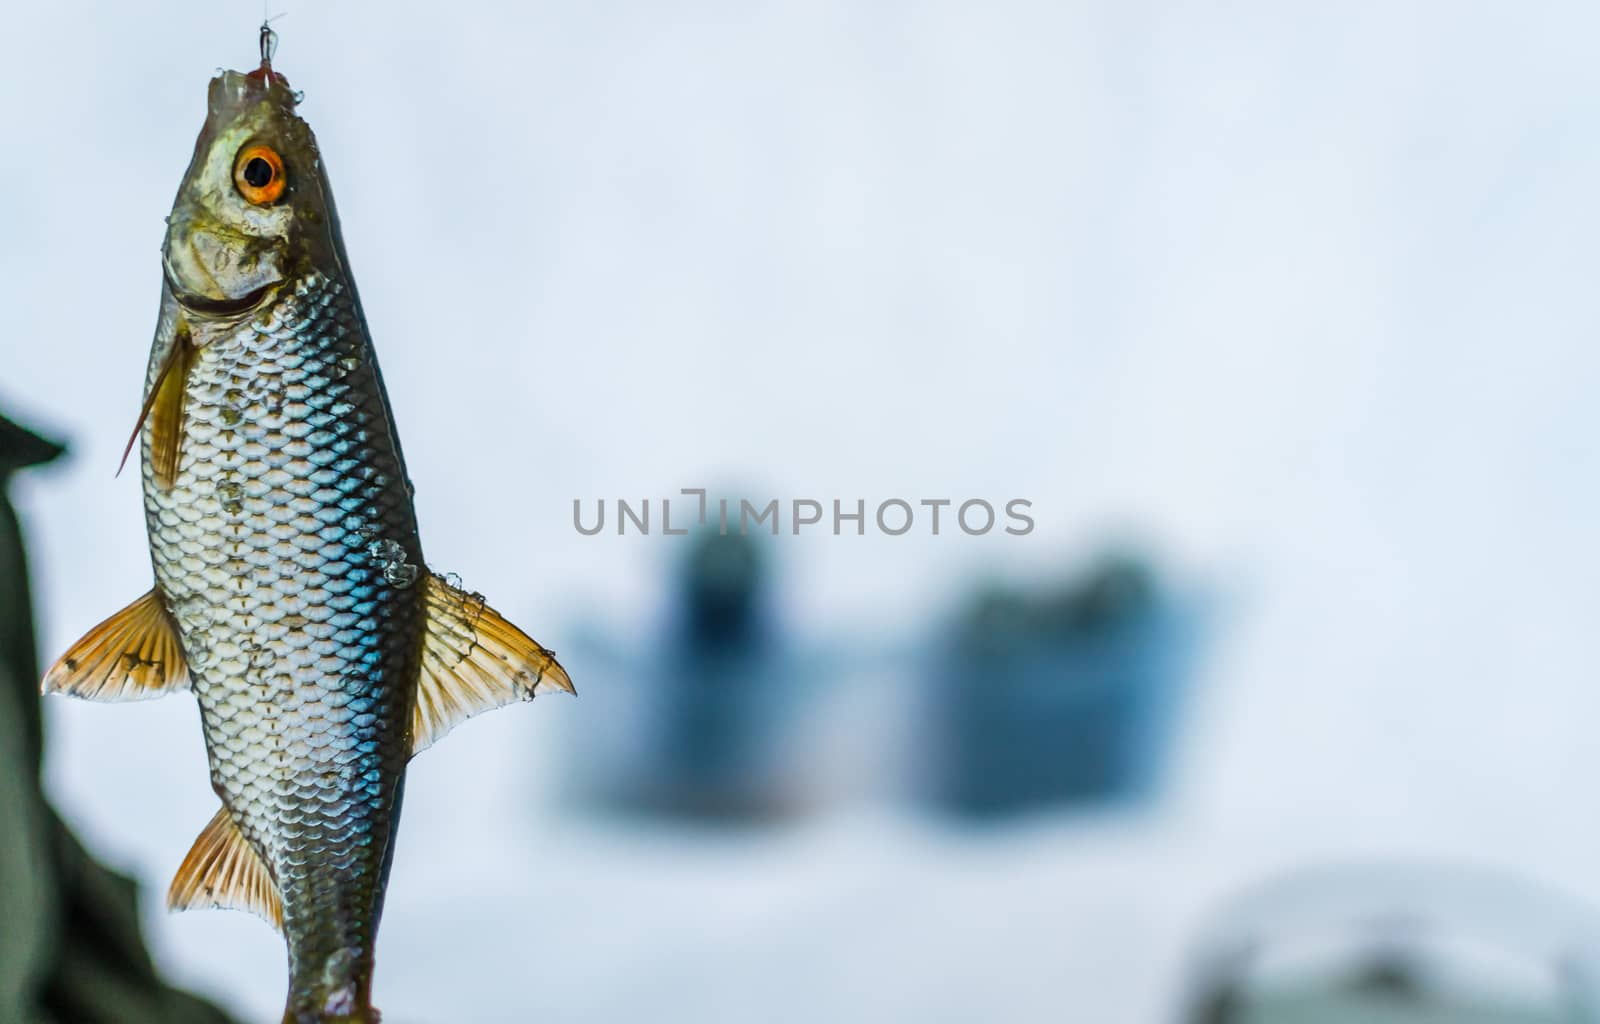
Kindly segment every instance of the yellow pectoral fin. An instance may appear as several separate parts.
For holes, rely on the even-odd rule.
[[[413,728],[413,754],[426,749],[459,723],[480,712],[535,697],[557,689],[575,694],[574,685],[551,653],[488,607],[481,596],[466,593],[432,572],[423,579],[426,623]]]
[[[151,457],[156,483],[164,490],[170,489],[176,477],[184,425],[184,402],[189,371],[193,361],[193,348],[187,328],[180,323],[158,374],[142,406],[139,418],[126,445],[118,472],[124,467],[145,423],[151,423]]]
[[[237,826],[227,808],[223,806],[200,834],[178,871],[169,889],[167,903],[170,911],[211,908],[244,910],[257,915],[278,930],[282,931],[282,902],[279,890],[266,864]]]
[[[44,675],[42,693],[62,693],[89,700],[110,702],[149,699],[189,687],[189,673],[175,625],[154,588],[148,593],[94,628],[67,651]]]

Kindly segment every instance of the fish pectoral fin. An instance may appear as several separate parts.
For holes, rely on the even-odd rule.
[[[176,478],[184,426],[184,404],[188,378],[194,352],[187,326],[180,323],[176,328],[170,346],[141,409],[139,417],[127,443],[118,470],[120,475],[147,419],[151,425],[151,459],[156,483],[163,491],[170,490]]]
[[[238,827],[228,809],[224,805],[199,836],[177,872],[168,892],[167,904],[170,911],[211,908],[244,910],[255,914],[282,932],[282,902],[279,890],[266,864]]]
[[[155,588],[100,624],[73,645],[43,676],[42,693],[62,693],[89,700],[112,702],[148,699],[189,688],[189,671],[174,622]]]
[[[428,573],[424,580],[425,631],[413,725],[413,755],[427,748],[458,724],[478,713],[557,690],[575,693],[571,680],[552,654],[488,606],[480,595],[466,593],[438,574]]]

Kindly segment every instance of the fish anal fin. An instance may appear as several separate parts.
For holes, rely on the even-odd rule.
[[[426,623],[413,724],[413,754],[426,749],[454,727],[477,713],[559,690],[575,694],[572,683],[554,655],[490,608],[480,595],[466,593],[438,574],[428,573],[423,580]]]
[[[282,931],[282,902],[279,890],[267,866],[254,847],[239,829],[228,809],[222,806],[198,837],[176,874],[168,892],[167,904],[170,911],[211,908],[244,910],[255,914]]]
[[[175,329],[174,337],[142,407],[139,418],[126,445],[118,472],[122,470],[147,420],[151,425],[151,462],[156,483],[163,490],[169,490],[176,478],[184,426],[184,410],[187,381],[194,351],[187,325],[180,323]]]
[[[189,671],[175,625],[156,590],[151,591],[95,627],[73,645],[44,675],[42,693],[60,693],[95,701],[112,702],[149,699],[189,687]]]

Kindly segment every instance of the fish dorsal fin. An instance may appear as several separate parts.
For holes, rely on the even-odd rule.
[[[43,677],[42,692],[64,694],[95,701],[112,702],[149,699],[189,687],[189,673],[175,624],[154,589],[95,627],[68,650]]]
[[[575,693],[572,683],[552,653],[512,625],[486,604],[480,595],[466,593],[438,574],[428,573],[423,582],[426,625],[413,727],[413,754],[426,749],[456,725],[478,713],[556,690]]]
[[[167,904],[170,911],[211,908],[244,910],[255,914],[282,931],[282,902],[280,892],[266,865],[254,847],[239,829],[227,807],[222,807],[199,836],[177,872],[168,892]]]
[[[169,490],[176,478],[184,424],[184,404],[188,377],[194,350],[187,326],[180,323],[175,329],[173,339],[142,407],[139,418],[126,445],[118,472],[124,467],[145,423],[151,423],[151,463],[157,485],[163,490]]]

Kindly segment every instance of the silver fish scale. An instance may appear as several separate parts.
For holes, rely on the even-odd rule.
[[[147,430],[144,484],[148,530],[157,583],[179,627],[203,721],[214,787],[268,865],[280,889],[291,962],[291,1006],[327,993],[346,994],[370,975],[372,951],[407,758],[421,624],[420,590],[413,585],[422,562],[408,486],[369,342],[351,289],[318,273],[300,281],[258,316],[220,334],[208,327],[187,378],[182,446],[174,485],[164,492],[153,477]]]

